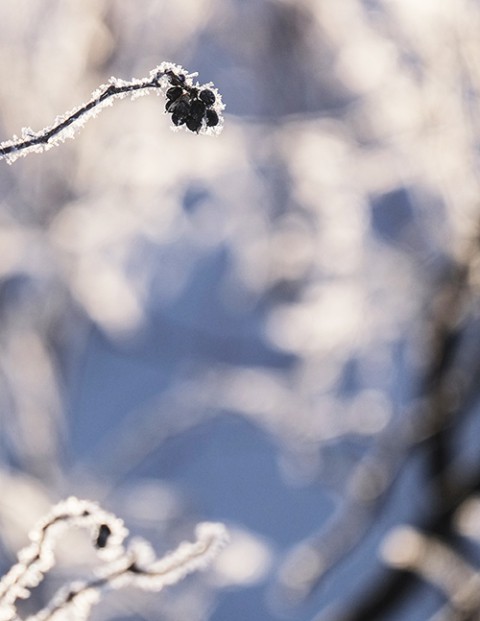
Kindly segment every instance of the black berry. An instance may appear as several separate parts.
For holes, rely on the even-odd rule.
[[[95,544],[95,548],[96,547],[100,549],[106,547],[108,539],[111,534],[111,530],[108,525],[102,524],[99,529],[99,530]]]
[[[173,72],[173,71],[170,70],[165,73],[169,76],[171,84],[175,86],[180,86],[184,84],[185,82],[185,76],[182,74],[178,75]]]
[[[172,115],[172,123],[173,121],[174,125],[179,126],[185,123],[186,121],[186,117],[182,115],[180,115],[176,112],[175,111]]]
[[[215,95],[212,91],[208,89],[205,89],[200,92],[199,97],[205,104],[206,106],[210,106],[214,104],[216,99]]]
[[[173,101],[177,99],[181,96],[183,92],[182,88],[178,86],[174,86],[174,87],[169,88],[166,93],[166,97],[169,101]]]
[[[188,102],[184,99],[180,99],[173,103],[173,104],[169,109],[172,113],[172,119],[175,125],[180,125],[184,123],[186,119],[190,112],[190,106]]]
[[[199,131],[201,127],[202,121],[201,116],[200,118],[196,118],[192,116],[188,116],[190,117],[187,117],[186,122],[187,128],[193,132],[197,132]]]
[[[216,126],[219,122],[219,118],[217,113],[213,110],[210,109],[206,111],[206,122],[207,126],[212,127]]]
[[[193,118],[197,119],[201,119],[203,116],[205,112],[206,107],[204,103],[198,99],[194,99],[191,104],[190,109],[190,114]]]

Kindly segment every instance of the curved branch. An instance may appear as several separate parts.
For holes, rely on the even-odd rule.
[[[36,133],[30,128],[23,128],[21,137],[14,136],[11,140],[0,143],[0,159],[6,159],[10,165],[19,157],[34,152],[43,152],[68,138],[73,138],[78,130],[91,118],[97,115],[104,107],[112,105],[113,101],[130,95],[134,98],[147,94],[153,91],[166,95],[169,100],[166,111],[171,113],[173,124],[178,127],[182,125],[194,133],[217,134],[222,130],[224,105],[220,95],[211,83],[204,85],[192,82],[197,73],[188,74],[181,66],[165,62],[150,72],[149,77],[127,81],[112,77],[107,84],[101,85],[92,95],[89,101],[56,118],[52,125]],[[202,91],[209,94],[202,99]],[[168,94],[175,90],[175,94]]]

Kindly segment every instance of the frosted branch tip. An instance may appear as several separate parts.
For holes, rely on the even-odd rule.
[[[222,131],[224,122],[223,111],[225,107],[220,94],[212,83],[202,84],[194,80],[198,73],[189,73],[181,66],[168,62],[164,62],[150,72],[149,76],[143,79],[134,79],[126,81],[113,77],[105,84],[100,86],[92,95],[89,101],[56,118],[53,124],[36,133],[30,127],[22,128],[21,137],[14,135],[11,140],[0,143],[0,159],[5,159],[10,165],[19,157],[34,153],[40,153],[48,150],[69,138],[74,138],[77,132],[91,118],[95,117],[104,107],[112,105],[114,100],[129,96],[133,99],[154,92],[161,94],[166,98],[165,112],[170,115],[173,130],[184,129],[192,133],[208,135],[217,135]]]

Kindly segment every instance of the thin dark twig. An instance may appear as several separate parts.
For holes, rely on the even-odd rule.
[[[0,146],[0,158],[14,152],[29,148],[36,145],[49,143],[49,141],[90,111],[108,99],[132,91],[149,88],[159,88],[158,79],[151,79],[140,84],[133,84],[126,86],[118,87],[112,84],[108,86],[104,92],[98,97],[90,101],[79,108],[64,120],[51,127],[49,130],[39,136],[29,139],[8,144],[4,147]]]

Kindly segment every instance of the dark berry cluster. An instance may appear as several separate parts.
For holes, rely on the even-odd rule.
[[[202,127],[204,119],[207,127],[214,127],[218,125],[219,121],[219,117],[217,112],[214,108],[216,101],[216,96],[214,92],[208,88],[199,88],[186,84],[185,76],[175,74],[170,71],[169,78],[172,85],[167,91],[166,94],[167,101],[166,106],[166,111],[172,115],[172,122],[177,126],[185,125],[191,132],[199,132]]]

